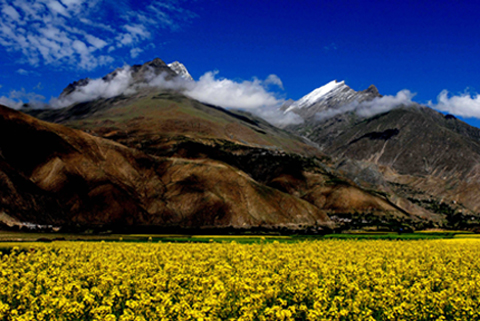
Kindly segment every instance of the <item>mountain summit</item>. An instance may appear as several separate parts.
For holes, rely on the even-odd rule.
[[[335,109],[353,102],[360,102],[372,100],[377,97],[382,97],[379,93],[376,87],[372,85],[366,90],[357,92],[346,85],[344,81],[340,81],[334,80],[325,85],[314,90],[289,106],[285,111],[297,113],[305,119],[308,119],[314,116],[318,113],[331,109]]]
[[[448,214],[448,221],[458,224],[477,222],[480,205],[478,194],[480,187],[480,129],[471,126],[449,115],[446,116],[428,107],[413,102],[391,99],[382,100],[381,96],[373,85],[363,91],[356,92],[341,82],[334,81],[312,92],[301,99],[288,109],[302,116],[305,120],[304,124],[287,127],[289,130],[307,138],[316,143],[323,152],[337,159],[337,169],[344,171],[351,178],[358,182],[363,179],[377,186],[383,185],[388,193],[395,193],[428,210],[441,214]],[[348,106],[358,106],[372,109],[372,115],[358,114],[356,109]],[[318,117],[330,111],[331,117]],[[388,107],[382,106],[384,102],[389,103]]]
[[[177,61],[174,62],[167,65],[170,68],[180,76],[185,79],[193,81],[193,79],[192,77],[185,66],[181,63]]]
[[[166,81],[170,80],[176,77],[180,77],[184,79],[193,80],[185,66],[177,61],[168,65],[158,57],[153,60],[140,65],[126,66],[119,68],[99,79],[93,80],[89,78],[81,79],[69,84],[62,92],[59,97],[59,101],[69,101],[68,97],[76,93],[84,93],[97,92],[97,97],[110,98],[124,92],[134,91],[137,87],[146,85],[155,78],[162,75]],[[82,101],[87,101],[88,96]],[[103,92],[100,91],[104,88]]]

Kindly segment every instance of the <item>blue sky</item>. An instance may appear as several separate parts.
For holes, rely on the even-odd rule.
[[[416,94],[412,100],[425,104],[431,101],[432,106],[464,117],[471,116],[480,117],[480,98],[476,96],[480,88],[480,51],[478,15],[480,3],[471,1],[298,1],[202,0],[190,1],[172,0],[166,1],[86,0],[0,0],[2,19],[0,23],[0,96],[17,101],[40,100],[49,101],[51,97],[56,97],[68,83],[84,77],[97,78],[124,64],[140,64],[158,57],[168,63],[177,60],[185,64],[194,78],[198,79],[207,72],[218,70],[217,79],[225,78],[238,83],[263,79],[274,73],[282,80],[283,89],[278,86],[269,87],[276,97],[297,99],[334,79],[343,80],[355,90],[362,90],[374,83],[382,94],[393,96],[405,89]],[[464,118],[470,123],[478,127],[480,123],[477,118]],[[436,98],[442,93],[440,105]]]

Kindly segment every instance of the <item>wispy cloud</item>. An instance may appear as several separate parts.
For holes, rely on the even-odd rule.
[[[181,0],[170,0],[164,1],[152,0],[145,6],[132,6],[125,2],[90,0],[0,0],[0,9],[2,16],[0,23],[0,43],[7,51],[20,53],[23,61],[33,66],[37,66],[42,64],[62,66],[71,69],[78,68],[88,70],[112,63],[115,58],[115,52],[124,47],[131,47],[131,56],[135,57],[140,53],[140,49],[135,49],[147,44],[154,34],[166,29],[174,30],[179,28],[181,24],[193,18],[195,14],[183,8]],[[108,12],[114,13],[115,19],[104,19]]]
[[[334,51],[338,49],[338,46],[334,43],[330,43],[330,44],[323,47],[324,50],[327,51]]]
[[[132,58],[134,58],[138,57],[138,56],[142,51],[143,53],[143,49],[137,48],[133,48],[130,50],[130,54]]]
[[[27,75],[30,73],[26,70],[22,69],[18,69],[16,72],[21,75]]]
[[[274,74],[270,74],[264,82],[265,85],[268,86],[273,85],[278,87],[283,90],[284,89],[283,84],[283,83],[280,78],[276,75]]]
[[[23,87],[20,91],[14,90],[10,91],[9,96],[0,96],[0,104],[15,109],[19,109],[23,107],[24,103],[28,102],[31,107],[38,108],[42,108],[46,107],[45,101],[45,97],[36,93],[32,92],[27,92]]]
[[[23,106],[23,102],[21,101],[17,101],[5,96],[0,96],[0,105],[6,106],[15,109],[19,109]]]
[[[451,96],[447,90],[443,90],[437,97],[437,103],[435,104],[431,101],[427,102],[429,106],[438,110],[459,116],[469,118],[480,118],[480,96],[477,94],[471,94],[466,92],[459,95],[455,95]]]
[[[349,112],[353,112],[362,117],[371,117],[375,115],[387,112],[393,109],[414,104],[412,98],[416,95],[408,90],[401,90],[394,96],[388,95],[381,97],[377,97],[372,100],[360,102],[356,101],[336,109],[328,109],[316,114],[316,120],[326,120],[335,117],[335,116]]]
[[[40,81],[33,89],[36,90],[42,90],[44,87]]]
[[[39,76],[41,75],[37,72],[32,70],[26,70],[22,68],[21,68],[16,71],[16,73],[17,73],[21,75],[27,76],[30,75],[35,76]]]

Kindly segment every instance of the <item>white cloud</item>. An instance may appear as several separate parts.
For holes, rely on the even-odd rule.
[[[126,46],[134,43],[134,38],[129,34],[121,34],[115,38],[119,43],[116,45],[119,47]],[[115,48],[111,49],[114,50]]]
[[[304,122],[303,118],[296,114],[292,112],[285,112],[281,110],[277,107],[265,107],[261,108],[251,110],[251,112],[273,124],[277,126],[282,128],[287,125],[300,124]]]
[[[16,72],[21,75],[28,75],[29,73],[28,71],[20,68],[20,70],[19,68]]]
[[[22,68],[20,68],[15,72],[21,75],[28,76],[40,76],[40,75],[37,71],[33,70],[26,70]]]
[[[186,94],[198,100],[211,104],[228,108],[247,109],[253,109],[262,107],[279,106],[283,101],[278,99],[271,93],[267,91],[259,80],[237,82],[227,79],[215,79],[217,72],[208,72],[200,77],[199,81],[193,86],[186,91]]]
[[[143,50],[139,48],[133,48],[130,50],[130,54],[132,58],[136,58]]]
[[[153,1],[147,8],[145,16],[137,16],[141,22],[144,19],[153,19],[156,24],[160,24],[162,27],[171,29],[172,30],[176,30],[180,28],[180,23],[190,20],[198,16],[194,13],[185,9],[181,6],[177,5],[176,1]]]
[[[268,85],[273,85],[277,86],[281,89],[284,90],[283,83],[280,78],[276,75],[274,74],[270,74],[264,82],[265,85],[270,86]]]
[[[246,110],[260,117],[277,126],[284,126],[290,124],[298,124],[304,122],[301,117],[291,112],[285,113],[279,109],[285,100],[277,98],[275,93],[267,91],[266,87],[273,84],[283,89],[283,85],[281,79],[275,75],[269,75],[265,81],[258,80],[237,82],[229,79],[215,79],[217,72],[207,72],[196,82],[189,82],[184,93],[189,96],[202,102],[226,108]]]
[[[447,90],[443,90],[437,97],[437,104],[433,104],[430,100],[428,104],[429,106],[438,110],[463,117],[470,118],[480,118],[480,97],[477,93],[472,95],[468,93],[464,93],[456,96],[449,97],[449,93]]]
[[[56,1],[49,1],[45,4],[49,7],[53,13],[58,14],[59,14],[65,17],[70,18],[70,15],[67,10],[63,5]]]
[[[85,35],[85,39],[93,46],[98,49],[101,49],[107,45],[107,44],[108,43],[103,40],[94,36],[90,35],[86,34],[88,35]]]
[[[58,98],[54,98],[50,100],[50,105],[55,108],[65,107],[75,103],[86,102],[101,98],[109,98],[123,94],[131,94],[135,92],[135,88],[130,88],[132,81],[131,71],[129,66],[126,66],[118,71],[115,77],[109,81],[107,81],[101,78],[90,80],[87,85],[77,87],[75,91],[66,96],[61,96]]]
[[[0,96],[0,104],[11,108],[18,109],[22,108],[25,102],[29,103],[31,107],[38,108],[44,108],[46,103],[43,103],[45,97],[41,95],[31,92],[26,92],[23,88],[19,91],[13,90],[9,93],[8,97],[4,96]]]
[[[76,8],[80,7],[83,3],[89,1],[87,0],[61,0],[62,4],[69,8],[69,9]]]
[[[44,96],[37,94],[33,92],[27,92],[23,87],[20,91],[14,90],[13,89],[10,93],[10,98],[30,102],[40,102],[44,100],[45,98]]]
[[[187,10],[182,8],[183,0],[169,0],[165,1],[151,0],[137,9],[125,1],[116,2],[96,0],[0,0],[0,10],[2,14],[0,21],[0,43],[7,51],[21,53],[20,60],[34,66],[42,64],[59,66],[70,69],[83,69],[90,70],[114,61],[113,55],[122,47],[129,46],[133,48],[144,47],[161,29],[178,27],[179,23],[190,20],[194,15]],[[113,13],[114,19],[104,19],[107,12]],[[165,20],[171,21],[166,25]],[[133,52],[138,54],[138,50]]]
[[[142,39],[149,38],[150,36],[150,34],[143,25],[125,25],[124,28],[136,39]]]
[[[5,96],[0,96],[0,105],[2,105],[15,109],[19,109],[23,106],[23,102],[19,101],[16,101]]]
[[[291,113],[285,113],[279,110],[284,100],[277,98],[275,94],[270,92],[265,89],[266,84],[273,79],[277,84],[282,82],[277,76],[268,77],[266,81],[257,80],[238,82],[227,79],[215,79],[216,72],[207,72],[197,81],[188,80],[180,77],[166,79],[166,74],[156,75],[153,71],[146,74],[144,82],[134,84],[130,66],[117,70],[117,75],[108,81],[101,78],[90,80],[87,85],[78,87],[69,95],[51,99],[50,105],[55,108],[65,107],[75,103],[90,101],[100,98],[110,98],[122,94],[132,94],[142,87],[155,87],[176,90],[202,102],[226,108],[247,110],[275,124],[280,125],[304,122],[298,115]]]
[[[375,115],[387,112],[393,109],[414,104],[412,98],[416,95],[408,90],[401,90],[394,96],[388,95],[381,97],[377,97],[372,100],[360,102],[356,101],[336,109],[328,109],[316,114],[316,118],[319,120],[326,120],[347,112],[353,112],[362,117],[371,117]]]
[[[7,15],[10,19],[12,19],[16,21],[19,21],[20,17],[19,13],[15,10],[16,9],[11,6],[7,5],[3,7],[2,12]]]
[[[83,42],[79,40],[74,40],[72,44],[73,48],[78,52],[82,55],[81,56],[90,54],[89,53],[89,50],[84,42]]]
[[[100,22],[97,22],[93,21],[90,19],[83,17],[78,20],[87,26],[95,28],[98,31],[102,30],[105,31],[110,32],[108,33],[113,34],[117,32],[115,28]]]
[[[412,99],[416,94],[405,89],[400,91],[394,96],[386,95],[386,96],[374,98],[373,100],[364,102],[359,104],[359,106],[356,110],[357,114],[364,117],[371,117],[378,114],[384,113],[391,110],[399,107],[406,106],[414,104]]]

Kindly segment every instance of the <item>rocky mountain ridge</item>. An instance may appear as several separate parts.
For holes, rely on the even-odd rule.
[[[299,115],[306,120],[313,118],[315,118],[316,114],[330,109],[336,109],[354,102],[360,103],[364,101],[368,101],[382,97],[379,93],[377,88],[373,85],[366,89],[367,90],[357,92],[346,85],[344,81],[339,81],[335,80],[314,90],[297,101],[293,102],[284,112],[293,112]]]
[[[155,58],[154,60],[141,65],[136,65],[118,68],[117,69],[101,78],[104,82],[110,82],[119,76],[123,72],[127,72],[131,78],[131,85],[142,83],[156,76],[165,75],[165,80],[170,80],[175,77],[179,76],[186,79],[193,80],[184,65],[177,61],[168,65],[159,58]],[[85,86],[92,82],[90,78],[84,78],[69,84],[62,92],[59,97],[59,99],[65,98]]]

